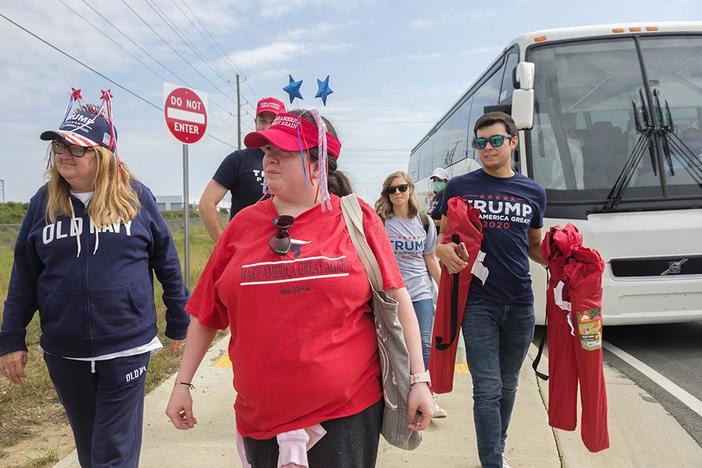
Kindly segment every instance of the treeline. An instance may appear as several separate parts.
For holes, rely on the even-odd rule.
[[[28,203],[14,202],[8,202],[6,203],[0,203],[0,224],[20,224],[28,207]]]
[[[0,203],[0,224],[20,224],[25,214],[28,207],[28,203],[14,202],[9,202],[5,203]],[[178,210],[176,211],[161,211],[165,219],[183,219],[183,210]],[[197,209],[191,209],[190,214],[191,219],[200,217]],[[220,214],[227,215],[226,210],[220,210]]]

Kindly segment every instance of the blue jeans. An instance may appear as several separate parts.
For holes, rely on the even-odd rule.
[[[479,457],[483,468],[501,468],[503,463],[503,455],[508,428],[515,399],[520,369],[525,358],[529,344],[533,338],[535,320],[532,305],[509,305],[492,303],[482,299],[467,302],[462,327],[466,348],[467,359],[473,382],[473,409]]]
[[[412,302],[418,321],[421,339],[423,358],[425,369],[429,370],[429,358],[431,346],[432,330],[434,311],[434,307],[432,299],[427,299],[423,300],[415,301]]]

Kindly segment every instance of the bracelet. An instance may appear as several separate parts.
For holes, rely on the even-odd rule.
[[[409,378],[409,382],[411,387],[417,383],[427,383],[428,386],[431,387],[431,380],[429,371],[425,371],[415,374],[410,374]]]
[[[181,382],[177,381],[173,384],[175,385],[179,385],[178,384],[182,385],[186,385],[191,390],[195,390],[195,386],[192,383],[188,382]]]

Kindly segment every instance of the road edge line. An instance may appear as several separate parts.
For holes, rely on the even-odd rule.
[[[604,348],[640,372],[702,418],[702,402],[689,393],[655,370],[628,353],[614,345],[606,341],[602,343]]]

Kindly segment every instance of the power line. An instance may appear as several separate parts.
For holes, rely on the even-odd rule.
[[[213,47],[219,51],[223,58],[236,73],[243,74],[239,68],[230,60],[228,56],[219,45],[209,31],[204,25],[201,21],[198,16],[190,7],[186,0],[182,0],[183,5],[188,9],[193,17],[200,26],[202,31],[209,37],[211,41],[207,41],[214,46]],[[177,5],[177,1],[175,0],[172,2]],[[185,13],[181,10],[186,17]]]
[[[161,19],[181,40],[211,71],[227,85],[231,85],[233,83],[225,77],[214,67],[210,63],[206,56],[200,52],[198,48],[174,26],[172,19],[170,19],[156,3],[149,0],[144,0],[147,4]],[[185,18],[192,24],[188,17]],[[244,98],[245,103],[249,102]],[[228,113],[233,117],[234,114]]]
[[[142,60],[137,56],[132,53],[103,31],[88,19],[82,15],[62,0],[56,0],[59,2],[89,25],[99,33],[108,39],[131,57],[140,63],[163,81],[171,81],[165,77]],[[213,113],[213,116],[227,125],[233,128],[233,124],[220,117]]]
[[[222,48],[214,37],[201,21],[197,14],[192,9],[186,0],[180,0],[188,10],[195,20],[200,26],[201,29],[211,40],[210,44],[221,54],[223,59],[227,62],[232,70],[243,76],[241,69],[230,59],[228,54]],[[258,93],[248,82],[248,81],[244,75],[244,83],[251,91],[256,99],[259,97]],[[244,102],[254,108],[249,101],[244,98]],[[183,16],[187,17],[187,15],[183,12]],[[174,3],[178,6],[177,2]]]
[[[228,99],[234,101],[224,92],[213,82],[201,72],[187,59],[181,54],[160,34],[152,27],[150,23],[146,20],[124,0],[120,1],[139,19],[174,53],[179,57],[191,68],[211,85],[216,90]]]
[[[197,22],[192,21],[190,15],[187,14],[177,1],[174,0],[173,3],[182,15],[195,30],[197,30],[201,37],[207,42],[210,47],[214,52],[214,56],[222,55],[216,49],[210,38],[203,32],[203,27],[201,24],[197,24]],[[232,62],[227,60],[226,56],[222,58],[228,63],[229,67],[234,74],[238,73],[238,70],[234,68]]]
[[[181,0],[184,5],[190,12],[198,23],[199,23],[203,30],[212,40],[212,42],[217,50],[221,53],[224,60],[228,62],[233,69],[237,71],[240,75],[244,75],[243,74],[240,69],[232,62],[219,44],[209,31],[204,25],[201,21],[197,14],[192,10],[186,0]],[[258,93],[254,90],[252,86],[248,85],[254,94],[254,96],[258,96]]]
[[[147,4],[163,21],[181,40],[190,50],[197,55],[210,70],[227,85],[231,85],[231,82],[224,77],[212,66],[204,55],[199,52],[189,40],[180,33],[167,16],[159,7],[149,0],[144,0]]]
[[[74,14],[81,18],[85,23],[89,24],[92,28],[105,37],[131,57],[136,60],[144,66],[154,74],[164,81],[169,81],[169,80],[149,65],[143,61],[137,56],[132,53],[98,27],[88,19],[82,15],[62,0],[56,0],[60,3]]]
[[[104,21],[119,33],[132,44],[147,55],[150,58],[174,76],[179,82],[184,84],[191,88],[195,88],[195,87],[161,62],[140,45],[128,36],[120,29],[85,0],[80,0]],[[231,117],[235,116],[226,108],[213,99],[208,100],[215,106],[219,108]],[[164,81],[170,81],[169,79]]]
[[[107,76],[64,51],[16,22],[0,12],[0,16],[23,31],[70,59],[126,92],[148,105],[162,112],[163,112],[163,108],[145,98],[121,84],[113,80]],[[234,147],[235,146],[209,133],[206,135],[215,140],[228,146]]]
[[[189,15],[182,9],[176,0],[173,0],[173,3],[190,24],[196,29],[205,40],[215,50],[215,55],[220,54],[225,62],[227,62],[234,73],[238,73],[242,78],[242,80],[252,92],[255,99],[258,100],[256,91],[248,84],[248,80],[237,66],[230,60],[228,56],[223,50],[201,21],[197,15],[190,7],[185,0],[180,0],[190,13],[197,23],[192,22]],[[240,96],[240,99],[253,110],[256,111],[254,106],[245,96]]]
[[[172,70],[161,62],[140,45],[124,33],[121,29],[116,26],[107,18],[103,15],[85,0],[80,0],[104,21],[110,25],[114,29],[119,33],[132,44],[144,53],[155,62],[157,63],[166,70],[177,79],[181,82],[191,87],[193,87]]]

